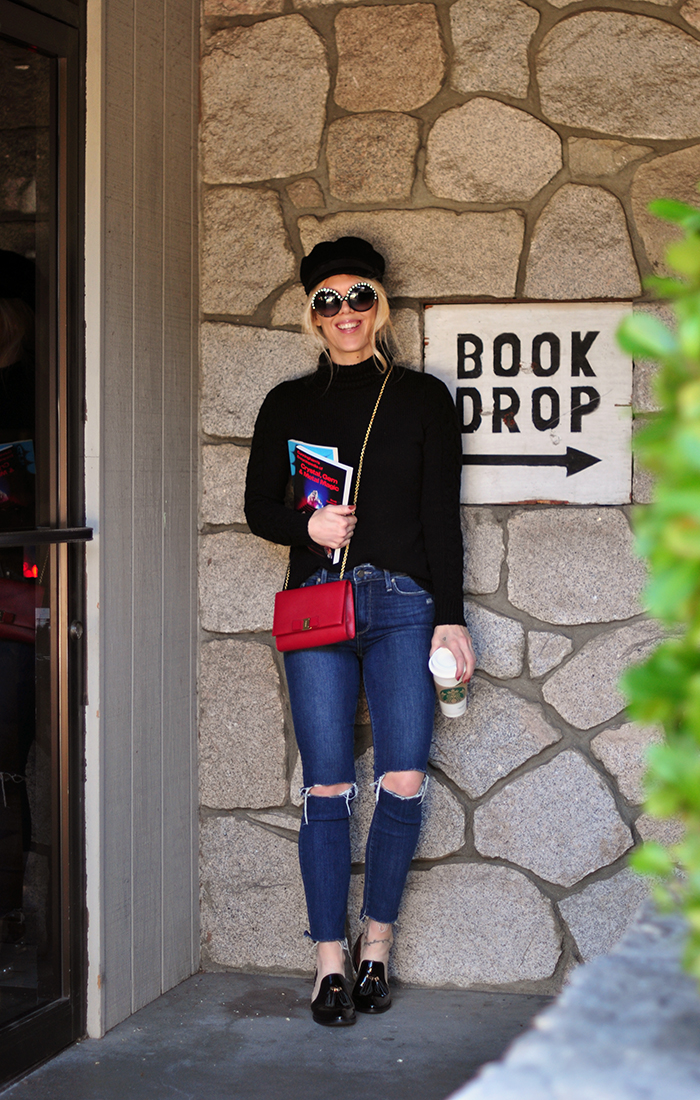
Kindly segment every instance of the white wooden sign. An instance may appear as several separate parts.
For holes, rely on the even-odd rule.
[[[623,504],[631,501],[631,430],[632,362],[614,340],[618,325],[631,309],[631,303],[517,303],[426,306],[425,313],[425,370],[443,379],[454,396],[462,431],[463,454],[462,503],[504,503],[550,501],[569,503]]]

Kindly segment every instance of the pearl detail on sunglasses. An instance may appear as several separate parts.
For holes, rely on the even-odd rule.
[[[337,303],[337,308],[334,313],[327,315],[318,310],[320,316],[336,316],[342,308],[343,302],[348,302],[349,308],[355,312],[366,312],[372,308],[378,297],[375,288],[370,284],[363,281],[359,281],[351,286],[345,295],[341,295],[338,291],[330,287],[321,287],[315,293],[312,299],[311,305],[312,309],[316,310],[316,300],[321,295],[330,295]],[[349,300],[352,295],[359,291],[369,291],[372,295],[372,302],[367,305],[365,309],[358,309],[352,305]]]

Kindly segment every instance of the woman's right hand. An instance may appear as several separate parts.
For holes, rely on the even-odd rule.
[[[349,544],[357,521],[354,505],[328,505],[315,511],[308,521],[308,532],[313,541],[320,546],[335,549],[342,548]]]

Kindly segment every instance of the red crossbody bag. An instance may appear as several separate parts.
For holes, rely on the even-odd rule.
[[[275,601],[272,632],[278,651],[282,652],[327,645],[355,637],[355,617],[352,584],[344,576],[349,548],[349,544],[345,549],[342,562],[339,581],[288,590],[289,570],[288,566],[284,589],[276,594]],[[367,430],[360,455],[353,504],[357,504],[360,481],[366,447],[379,404],[391,372],[390,366],[380,390]]]

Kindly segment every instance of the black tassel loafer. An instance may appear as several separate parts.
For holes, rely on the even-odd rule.
[[[326,1026],[348,1026],[356,1023],[356,1015],[352,997],[348,990],[348,985],[344,976],[338,973],[334,973],[324,977],[321,981],[317,997],[310,1003],[314,1022]]]
[[[385,1012],[391,1007],[392,999],[391,992],[387,981],[384,963],[365,959],[359,966],[357,976],[352,993],[352,999],[357,1012],[375,1014]]]

